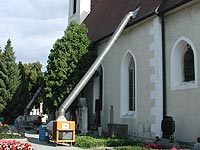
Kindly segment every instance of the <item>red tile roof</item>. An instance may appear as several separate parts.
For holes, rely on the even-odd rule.
[[[129,12],[134,10],[138,7],[140,7],[140,9],[137,16],[129,25],[135,24],[135,23],[145,19],[155,14],[155,10],[160,6],[159,12],[160,11],[167,11],[184,3],[192,0],[98,0],[98,3],[96,3],[95,7],[85,20],[84,22],[86,25],[88,29],[88,35],[92,42],[97,42],[111,35],[115,30],[125,15]]]

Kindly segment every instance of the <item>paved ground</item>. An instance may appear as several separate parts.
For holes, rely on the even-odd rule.
[[[59,145],[55,146],[54,143],[48,143],[45,141],[39,141],[39,135],[33,132],[29,131],[28,130],[25,134],[26,138],[27,138],[28,142],[32,144],[33,150],[83,150],[83,149],[71,146],[67,146]]]

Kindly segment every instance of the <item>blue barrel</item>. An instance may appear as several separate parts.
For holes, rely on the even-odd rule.
[[[19,125],[18,121],[15,119],[14,122],[14,128],[17,129]]]
[[[39,128],[39,140],[42,141],[46,141],[47,137],[46,136],[46,126],[45,125],[41,125]]]

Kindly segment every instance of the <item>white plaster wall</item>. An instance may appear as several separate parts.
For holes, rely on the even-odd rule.
[[[171,72],[170,66],[175,64],[171,64],[170,60],[170,56],[172,52],[172,49],[176,41],[181,37],[186,37],[192,41],[193,45],[196,49],[197,61],[197,65],[196,74],[198,82],[199,80],[199,75],[198,71],[200,66],[199,58],[200,54],[200,34],[199,36],[200,30],[199,26],[200,18],[200,2],[192,5],[171,14],[168,14],[165,19],[166,25],[165,23],[166,35],[166,60],[167,88],[167,115],[174,117],[176,128],[175,135],[176,139],[183,141],[191,142],[195,142],[197,137],[199,137],[200,133],[200,121],[199,117],[200,111],[199,107],[200,105],[200,100],[199,83],[197,83],[197,86],[193,88],[183,88],[175,89],[171,88],[171,81],[172,77],[170,76]]]
[[[150,30],[152,30],[153,23],[153,19],[148,20],[142,23],[137,26],[126,29],[114,45],[102,63],[104,67],[104,97],[103,108],[102,117],[103,115],[102,122],[103,131],[107,131],[107,123],[109,123],[109,109],[111,105],[113,106],[114,116],[114,123],[128,124],[129,130],[129,135],[134,136],[140,137],[151,138],[155,136],[155,133],[153,133],[151,128],[154,123],[155,126],[155,114],[152,115],[152,109],[150,108],[155,108],[155,100],[152,100],[151,96],[151,92],[155,90],[155,83],[151,83],[151,75],[155,74],[155,67],[150,66],[150,60],[155,57],[154,50],[150,51],[150,43],[154,42],[154,38],[153,34],[150,34]],[[137,66],[136,76],[137,76],[137,107],[137,117],[123,118],[120,117],[120,78],[121,64],[123,57],[127,51],[131,51],[134,55]],[[108,40],[104,40],[98,47],[99,53],[105,46]]]

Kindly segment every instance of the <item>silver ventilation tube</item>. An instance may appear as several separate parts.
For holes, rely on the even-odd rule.
[[[38,95],[40,92],[42,88],[40,87],[39,87],[34,95],[25,108],[24,112],[24,116],[25,115],[29,113],[28,111],[30,107],[35,100]]]
[[[59,115],[57,119],[58,120],[66,120],[65,116],[65,112],[66,110],[71,104],[84,87],[88,82],[91,78],[100,65],[107,54],[113,45],[120,35],[123,30],[126,26],[130,18],[134,19],[135,18],[140,8],[138,8],[133,11],[132,11],[125,15],[121,22],[117,28],[106,46],[103,50],[102,52],[97,58],[89,69],[86,73],[73,90],[64,102],[63,102],[58,111]]]

